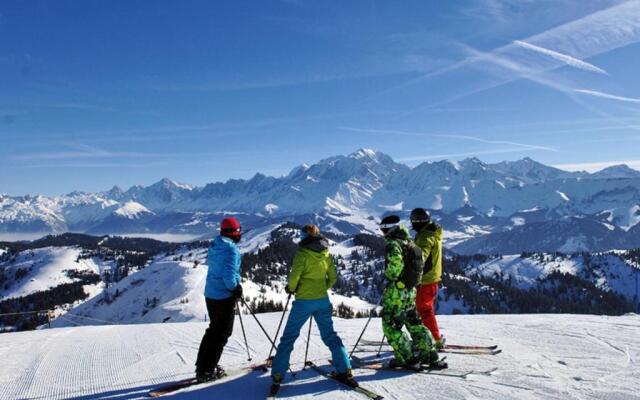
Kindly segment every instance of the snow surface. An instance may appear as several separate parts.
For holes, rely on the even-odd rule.
[[[615,317],[572,315],[476,315],[472,316],[439,316],[440,325],[450,343],[469,344],[498,344],[503,352],[496,356],[447,354],[450,371],[497,369],[491,376],[471,375],[466,380],[440,376],[355,369],[355,374],[360,383],[389,399],[638,399],[637,384],[640,378],[638,359],[640,355],[640,315]],[[201,322],[76,327],[0,334],[0,356],[3,361],[0,371],[0,399],[141,399],[155,385],[192,376],[200,339],[207,325]],[[308,399],[362,399],[362,396],[320,376],[312,370],[301,371],[306,338],[300,337],[296,343],[292,358],[292,369],[298,372],[294,380],[288,373],[280,393],[283,398]],[[170,397],[176,399],[264,399],[270,384],[268,373],[254,372],[228,381],[183,390]],[[255,321],[249,315],[243,317],[253,362],[258,362],[267,356],[271,347]],[[247,355],[237,319],[234,331],[220,362],[228,368],[247,365]],[[336,320],[335,325],[349,351],[364,326],[366,319]],[[327,369],[330,353],[323,345],[314,324],[309,345],[309,358]],[[280,313],[257,315],[271,336],[275,333]],[[379,319],[373,319],[363,338],[378,341],[382,335]],[[373,353],[358,353],[362,357],[375,357]]]

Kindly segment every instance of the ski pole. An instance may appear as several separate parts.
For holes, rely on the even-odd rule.
[[[283,311],[282,316],[279,322],[276,333],[273,340],[277,340],[283,321],[286,311],[292,295],[290,294],[289,294]],[[272,353],[275,348],[275,342],[271,347],[267,360],[271,360]]]
[[[380,342],[380,344],[377,355],[376,354],[376,358],[379,358],[381,354],[381,350],[385,339],[385,335],[383,333],[383,336]]]
[[[310,338],[311,331],[312,325],[313,317],[310,317],[309,322],[309,328],[308,332],[307,341],[306,345],[304,362],[303,371],[305,370],[307,365],[308,353]]]
[[[242,315],[240,308],[240,306],[236,299],[237,310],[243,335],[248,357],[248,361],[251,361],[252,359],[249,348],[246,335],[245,329],[243,324]]]
[[[275,342],[274,342],[266,331],[264,327],[260,322],[253,311],[244,298],[240,298],[245,306],[246,306],[250,313],[256,321],[259,326],[266,337],[272,345],[273,346],[275,346]]]
[[[374,315],[373,311],[372,311],[365,325],[356,342],[350,354],[349,353],[349,358],[351,359],[365,331]],[[382,302],[383,296],[381,296],[374,309],[375,310],[380,304]]]
[[[260,322],[251,308],[243,297],[240,298],[249,311],[269,341],[272,345],[273,346],[275,346],[275,343],[268,334],[263,326]],[[296,376],[296,372],[295,374],[290,367],[288,368],[294,378]]]

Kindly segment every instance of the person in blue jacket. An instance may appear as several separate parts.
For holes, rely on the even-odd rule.
[[[206,382],[224,376],[224,369],[218,365],[223,349],[232,333],[236,303],[242,296],[242,287],[240,283],[240,271],[241,257],[237,244],[241,238],[241,226],[236,218],[224,218],[220,226],[220,235],[213,240],[208,251],[208,271],[204,294],[210,322],[201,342],[196,362],[196,378],[198,382]]]

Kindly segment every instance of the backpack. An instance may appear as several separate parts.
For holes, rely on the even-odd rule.
[[[423,259],[423,254],[422,249],[410,240],[403,244],[403,259],[404,267],[399,280],[403,282],[406,288],[410,289],[415,287],[420,284],[425,266]]]

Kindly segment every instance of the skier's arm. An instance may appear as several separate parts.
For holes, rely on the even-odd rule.
[[[404,267],[402,249],[399,243],[394,241],[387,244],[386,251],[386,261],[385,274],[386,278],[392,281],[396,281],[400,276]]]
[[[289,276],[288,283],[288,287],[290,292],[295,292],[297,288],[299,281],[301,275],[304,269],[304,257],[299,250],[295,255],[293,261],[291,270]]]
[[[337,276],[336,267],[332,257],[328,254],[328,261],[329,265],[327,271],[327,289],[329,289],[333,287],[337,280]]]
[[[239,251],[230,249],[224,256],[223,274],[222,275],[223,281],[226,288],[231,291],[235,289],[240,282],[240,263],[241,263]]]
[[[421,235],[416,236],[416,245],[422,249],[423,261],[426,261],[429,257],[431,252],[434,247],[436,238],[433,236]]]

